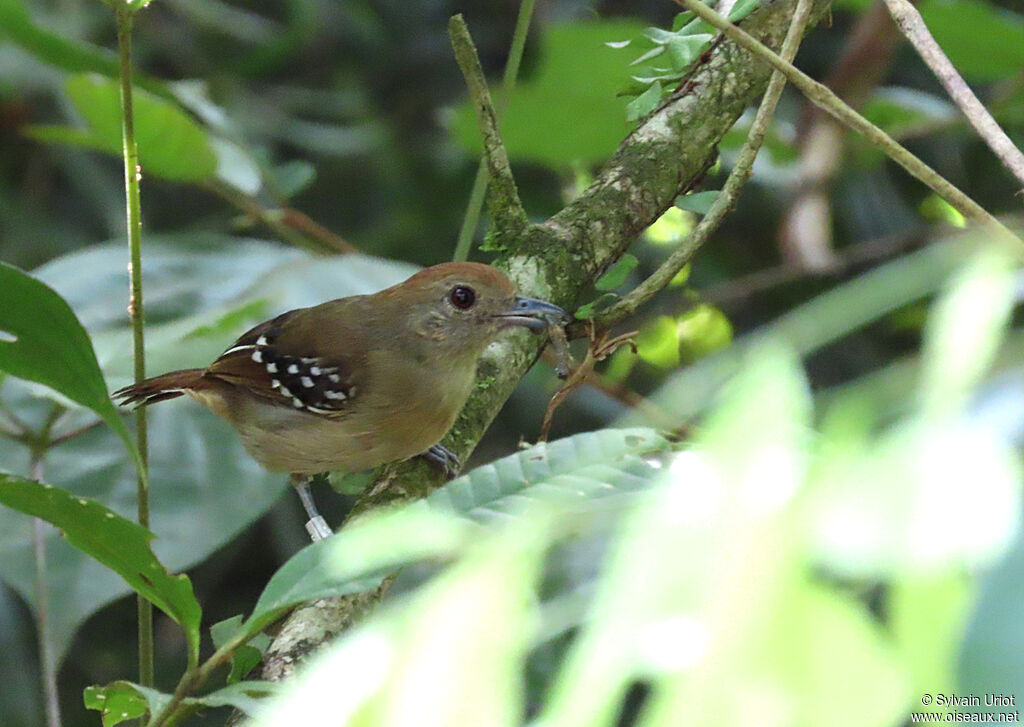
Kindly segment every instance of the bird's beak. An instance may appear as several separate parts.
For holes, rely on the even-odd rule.
[[[512,308],[495,315],[507,326],[523,326],[535,330],[545,329],[551,323],[568,323],[569,317],[563,309],[555,305],[539,299],[524,297],[518,297],[514,300]]]

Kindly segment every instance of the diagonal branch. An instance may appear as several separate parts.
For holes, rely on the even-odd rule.
[[[716,153],[714,148],[749,104],[764,92],[771,69],[733,42],[725,41],[701,59],[689,85],[679,90],[625,139],[588,190],[547,221],[525,227],[498,264],[507,272],[523,294],[539,296],[568,308],[629,246],[636,236],[667,210],[681,190],[698,178]],[[527,369],[533,364],[543,341],[517,331],[490,348],[478,371],[478,387],[443,443],[464,461]],[[268,652],[264,674],[285,678],[306,654],[345,629],[353,617],[383,598],[386,588],[354,597],[321,601],[294,612]],[[362,512],[393,503],[422,498],[442,483],[424,462],[409,461],[389,468],[356,506]],[[796,0],[777,0],[752,13],[743,21],[748,33],[772,48],[780,46],[789,26]],[[828,0],[814,0],[810,22],[818,21],[827,12]]]
[[[1024,154],[1013,143],[962,78],[929,31],[919,11],[907,0],[884,0],[890,13],[905,36],[911,43],[977,132],[1005,166],[1016,178],[1024,186]]]

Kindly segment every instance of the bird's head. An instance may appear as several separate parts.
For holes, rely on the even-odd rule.
[[[534,330],[543,330],[553,321],[568,321],[565,312],[556,305],[534,298],[518,296],[514,286],[504,273],[488,264],[462,262],[439,264],[420,271],[404,282],[378,294],[390,305],[402,308],[417,334],[440,344],[443,348],[479,353],[501,330],[512,327],[524,327]]]

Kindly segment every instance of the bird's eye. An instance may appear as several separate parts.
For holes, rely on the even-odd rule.
[[[472,288],[464,285],[457,285],[449,292],[449,300],[456,308],[464,310],[472,307],[476,300],[476,293]]]

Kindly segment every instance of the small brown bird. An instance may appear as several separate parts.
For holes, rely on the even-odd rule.
[[[472,391],[479,356],[501,330],[518,325],[541,331],[552,321],[566,321],[563,309],[538,299],[518,297],[510,280],[496,268],[476,263],[445,263],[422,270],[400,284],[371,295],[352,296],[284,313],[246,332],[207,368],[173,371],[115,391],[122,404],[146,405],[187,394],[236,427],[248,452],[269,471],[289,472],[308,515],[307,530],[315,541],[331,533],[309,494],[310,476],[327,471],[353,472],[422,454],[449,468],[458,469],[458,459],[438,443],[451,426]]]

